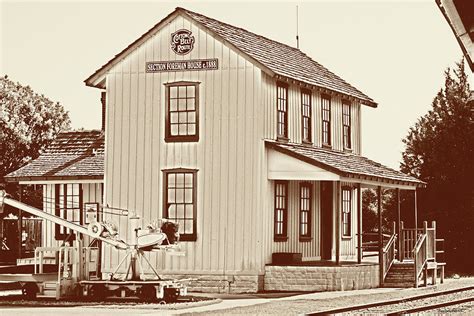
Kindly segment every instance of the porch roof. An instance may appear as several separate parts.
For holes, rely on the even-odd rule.
[[[426,183],[414,177],[395,170],[362,156],[351,153],[335,151],[312,146],[289,143],[284,143],[266,140],[266,147],[310,165],[315,166],[317,174],[322,176],[320,180],[334,180],[339,179],[343,181],[353,181],[357,182],[393,186],[425,187]],[[332,179],[330,175],[334,176]]]
[[[44,151],[40,156],[19,169],[10,173],[4,177],[7,182],[21,182],[25,183],[29,182],[65,180],[99,180],[103,179],[104,173],[104,132],[96,130],[85,131],[78,131],[64,132],[59,134]]]

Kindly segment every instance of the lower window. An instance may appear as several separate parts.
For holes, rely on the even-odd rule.
[[[188,169],[173,169],[164,171],[164,208],[163,217],[176,222],[179,223],[180,240],[185,241],[194,241],[197,239],[196,228],[196,177],[197,171]]]
[[[351,188],[342,188],[342,232],[344,237],[350,237],[351,235],[351,208],[352,192]]]
[[[311,210],[312,198],[311,189],[312,187],[310,183],[302,183],[300,186],[300,239],[307,239],[311,237]]]
[[[82,224],[82,188],[81,184],[55,184],[55,215],[73,223],[80,225]],[[68,228],[55,224],[55,240],[65,240],[68,236],[72,234],[69,240],[73,240],[75,237],[74,232]]]
[[[287,222],[288,186],[288,182],[284,181],[275,181],[275,193],[274,224],[274,241],[282,241],[287,239]]]

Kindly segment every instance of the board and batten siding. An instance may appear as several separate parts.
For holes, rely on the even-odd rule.
[[[102,205],[102,183],[81,183],[82,189],[83,198],[82,196],[83,203],[99,203],[99,205]],[[55,215],[55,203],[58,203],[55,200],[55,184],[44,184],[43,187],[43,211],[49,214]],[[42,239],[42,247],[56,247],[60,245],[60,241],[55,240],[55,224],[50,221],[43,220],[42,231],[43,236]],[[85,241],[86,246],[88,244],[89,236],[83,236]]]
[[[355,154],[361,154],[361,123],[360,119],[361,106],[360,102],[345,97],[337,93],[331,93],[331,139],[332,149],[338,151],[343,151],[342,99],[350,101],[351,107],[351,128],[352,152]],[[277,123],[277,105],[276,101],[277,93],[277,80],[268,75],[263,72],[262,85],[262,100],[264,104],[265,112],[265,138],[270,139],[276,139]],[[290,143],[302,143],[302,121],[301,86],[294,84],[288,84],[288,137]],[[312,141],[314,146],[318,147],[322,147],[322,123],[321,100],[321,92],[317,89],[306,89],[311,91],[312,117]]]
[[[264,274],[264,262],[268,259],[269,237],[263,227],[269,226],[268,211],[263,209],[265,205],[262,191],[267,181],[265,174],[263,110],[261,106],[261,70],[230,47],[217,40],[208,32],[186,18],[177,16],[110,70],[106,78],[107,104],[106,129],[105,204],[135,211],[141,216],[140,225],[144,228],[149,222],[162,218],[163,206],[163,170],[173,168],[197,169],[197,241],[179,243],[185,257],[171,256],[161,252],[146,254],[152,264],[162,273],[211,274]],[[165,84],[179,81],[199,81],[199,142],[165,143]],[[145,62],[199,59],[218,58],[219,70],[145,73]],[[180,29],[189,29],[195,38],[194,49],[185,56],[176,55],[170,48],[170,34]],[[103,254],[103,272],[111,272],[125,254],[106,245]],[[130,224],[126,218],[112,218],[118,225],[121,238],[131,240]]]
[[[272,213],[272,224],[270,233],[272,237],[272,252],[291,252],[302,253],[303,261],[316,260],[320,260],[321,256],[320,250],[321,242],[320,233],[321,229],[320,214],[320,181],[309,181],[312,185],[313,190],[312,211],[312,218],[311,222],[312,230],[312,241],[299,241],[299,234],[300,194],[300,184],[307,181],[288,181],[288,228],[287,233],[288,237],[288,241],[273,241],[274,234],[273,229],[274,189],[274,181],[269,181],[271,184],[268,189],[267,201],[271,201],[270,206]],[[342,222],[338,223],[341,227],[340,248],[340,261],[355,261],[357,258],[357,190],[353,183],[341,182],[342,187],[351,187],[352,194],[351,207],[351,237],[342,237]],[[333,182],[333,241],[332,252],[333,260],[335,257],[336,223],[335,219],[336,217],[337,203],[341,203],[337,198],[337,182]],[[342,209],[341,211],[341,221],[342,221]]]
[[[300,211],[300,184],[304,182],[296,181],[288,181],[288,240],[284,242],[273,242],[272,252],[295,252],[302,253],[303,260],[320,260],[320,182],[316,181],[304,181],[305,183],[309,183],[312,185],[311,218],[311,241],[299,241],[300,225],[299,221]],[[275,188],[274,181],[271,181],[272,185],[268,198],[274,201],[274,194]],[[272,223],[272,230],[271,234],[273,237],[273,220]]]

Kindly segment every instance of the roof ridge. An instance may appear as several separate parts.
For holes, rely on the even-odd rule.
[[[189,13],[197,15],[205,18],[211,20],[215,21],[230,27],[250,33],[258,37],[263,38],[270,41],[278,44],[283,45],[295,51],[303,54],[307,56],[307,55],[298,48],[292,46],[272,39],[262,35],[255,33],[244,28],[240,27],[224,22],[221,21],[196,12],[186,9],[182,7],[176,7],[176,10],[184,11],[186,13],[190,12]]]

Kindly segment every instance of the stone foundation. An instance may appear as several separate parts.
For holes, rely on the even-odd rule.
[[[379,269],[378,265],[366,264],[356,265],[352,265],[327,267],[321,266],[265,266],[264,291],[338,291],[353,290],[375,288],[379,287]]]
[[[188,291],[208,293],[231,293],[235,294],[240,293],[255,293],[263,290],[263,275],[183,275],[163,275],[164,278],[170,277],[178,280],[183,279],[189,279],[191,280],[182,282],[187,285]]]

